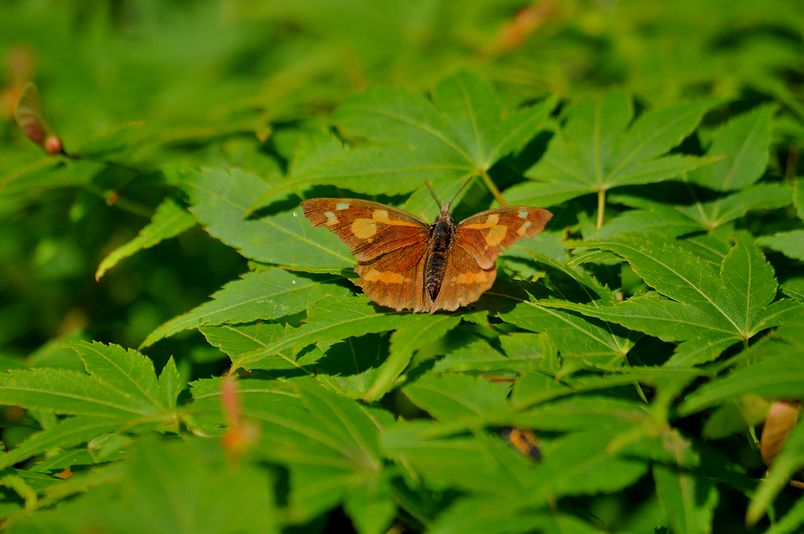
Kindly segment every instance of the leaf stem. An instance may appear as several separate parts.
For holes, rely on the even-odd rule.
[[[486,170],[481,171],[481,176],[486,186],[489,190],[497,202],[502,206],[507,206],[508,204],[506,200],[503,197],[501,193],[492,180]]]
[[[605,211],[605,201],[606,189],[599,189],[597,192],[597,212],[596,229],[599,230],[601,229],[603,224]]]
[[[122,197],[118,197],[110,201],[110,197],[98,188],[88,183],[85,187],[86,190],[100,198],[109,206],[116,207],[135,215],[145,218],[152,218],[154,210],[144,205],[134,201],[128,200]]]

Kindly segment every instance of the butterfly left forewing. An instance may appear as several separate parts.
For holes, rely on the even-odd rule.
[[[552,217],[552,213],[545,209],[522,206],[509,206],[478,213],[462,221],[457,228],[454,245],[463,249],[476,260],[479,266],[484,269],[494,268],[495,260],[503,250],[519,239],[535,235],[540,232]]]
[[[410,246],[427,240],[429,226],[424,222],[401,210],[378,203],[360,199],[328,198],[313,198],[302,202],[304,213],[314,226],[327,228],[348,245],[352,253],[358,261],[367,261],[392,251]]]

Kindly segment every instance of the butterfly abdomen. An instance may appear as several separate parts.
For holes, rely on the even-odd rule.
[[[425,288],[429,297],[431,302],[435,301],[440,291],[444,278],[446,270],[448,253],[454,236],[455,226],[451,216],[447,215],[439,218],[431,228],[431,240],[425,267],[424,271],[425,281]]]

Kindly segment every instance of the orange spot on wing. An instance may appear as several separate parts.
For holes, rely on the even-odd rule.
[[[489,215],[484,223],[470,224],[463,226],[468,229],[481,229],[492,228],[496,226],[499,222],[500,218],[499,214],[494,213]]]
[[[383,209],[377,209],[372,212],[372,218],[374,221],[393,226],[401,226],[414,227],[418,225],[410,222],[399,220],[390,219],[388,211]]]
[[[487,282],[489,279],[489,273],[486,271],[478,271],[476,272],[469,272],[458,274],[455,278],[455,282],[462,285],[481,284]]]
[[[386,284],[402,284],[406,279],[401,273],[386,271],[382,272],[375,269],[370,269],[362,278],[369,282],[378,282]]]

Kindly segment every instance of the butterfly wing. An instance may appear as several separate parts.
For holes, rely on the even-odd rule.
[[[381,305],[397,310],[429,311],[429,303],[424,302],[424,269],[429,238],[429,225],[404,211],[374,202],[357,199],[327,198],[315,198],[301,202],[305,215],[314,225],[329,229],[348,245],[358,262],[354,269],[360,278],[357,283],[369,299]]]
[[[509,206],[478,213],[464,220],[458,225],[453,248],[461,248],[474,258],[481,269],[494,269],[496,259],[502,252],[506,248],[521,238],[532,236],[540,232],[552,217],[552,213],[545,209],[521,206]]]
[[[304,213],[314,226],[328,228],[350,247],[352,253],[359,262],[365,262],[396,250],[419,244],[424,248],[429,237],[429,225],[417,218],[401,210],[378,203],[359,199],[327,198],[313,198],[302,202]]]
[[[364,263],[358,263],[354,268],[360,277],[357,283],[362,289],[367,298],[379,304],[399,311],[406,310],[411,310],[415,312],[423,312],[430,311],[429,297],[425,297],[424,282],[424,272],[427,254],[427,243],[421,243],[392,251],[377,258]]]
[[[460,307],[477,301],[483,293],[493,285],[496,275],[496,269],[494,264],[489,268],[484,268],[480,266],[476,258],[471,255],[466,249],[454,243],[449,252],[443,281],[438,295],[433,303],[429,304],[429,297],[425,297],[428,304],[426,310],[431,312],[442,309],[447,310],[454,310]]]

